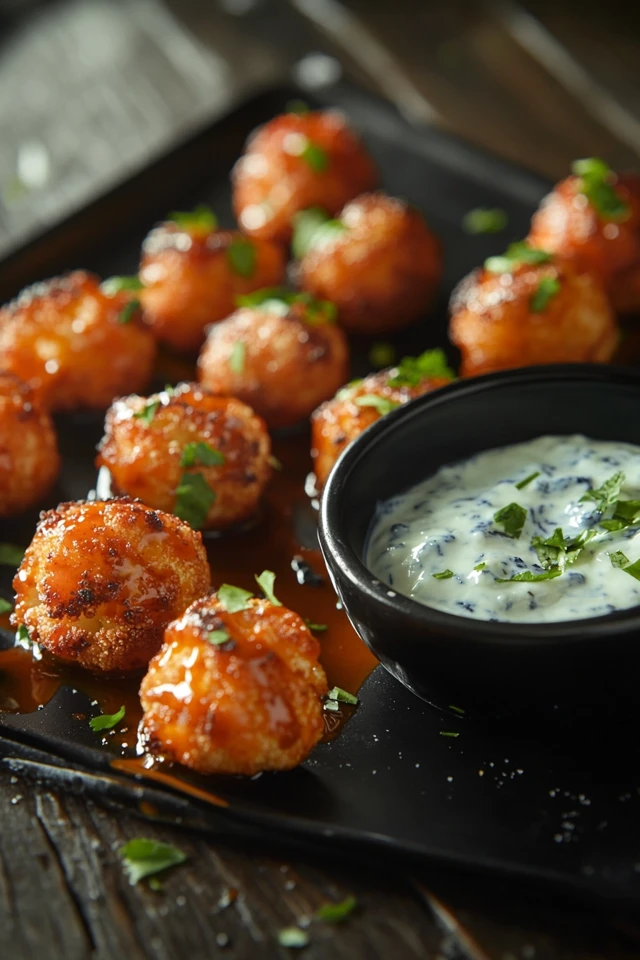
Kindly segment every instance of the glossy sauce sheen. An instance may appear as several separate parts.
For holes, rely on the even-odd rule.
[[[436,609],[471,618],[512,622],[549,622],[596,617],[640,604],[640,581],[611,563],[610,554],[621,551],[632,565],[640,556],[639,522],[616,532],[606,532],[598,523],[613,514],[612,506],[602,514],[593,498],[580,502],[587,491],[599,488],[619,470],[626,475],[618,499],[640,499],[640,447],[628,444],[590,440],[578,435],[569,437],[545,437],[513,446],[484,452],[469,459],[440,468],[437,473],[404,494],[381,505],[370,532],[367,553],[367,567],[395,591]],[[561,576],[537,582],[497,582],[528,571],[535,575],[545,573],[531,538],[549,538],[561,527],[565,538],[576,537],[582,531],[595,528],[598,532]],[[494,514],[513,502],[528,512],[519,538],[508,536]],[[520,490],[515,486],[537,471],[539,475]],[[434,577],[450,570],[454,576]]]
[[[276,573],[275,592],[282,603],[313,623],[327,625],[327,630],[315,634],[321,646],[320,659],[327,673],[329,683],[355,693],[377,662],[352,628],[344,612],[337,608],[335,594],[328,578],[319,549],[302,546],[299,541],[315,542],[315,515],[304,493],[304,481],[310,465],[308,435],[301,435],[276,441],[273,449],[283,469],[275,473],[255,521],[242,531],[204,539],[211,567],[213,588],[227,582],[261,594],[253,576],[266,568]],[[116,731],[95,733],[97,747],[103,739],[134,749],[141,710],[138,694],[141,674],[124,677],[102,677],[68,667],[45,653],[37,660],[28,649],[16,648],[0,651],[0,710],[16,713],[29,712],[48,702],[60,686],[66,684],[87,693],[96,703],[96,712],[113,713],[125,704],[126,718]],[[332,739],[354,709],[341,703],[339,713],[325,713],[326,739]],[[139,772],[144,772],[144,761],[132,761]],[[8,617],[0,617],[0,626],[9,629]],[[296,536],[301,526],[305,527],[305,538]],[[78,721],[87,725],[88,717]]]

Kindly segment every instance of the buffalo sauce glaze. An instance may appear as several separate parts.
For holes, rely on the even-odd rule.
[[[314,531],[315,517],[304,491],[305,478],[309,468],[309,441],[306,431],[300,435],[276,439],[273,450],[283,469],[274,472],[257,516],[244,530],[217,536],[205,535],[204,539],[211,568],[213,589],[227,582],[262,595],[253,577],[266,568],[276,573],[275,592],[279,600],[313,624],[324,624],[328,629],[314,633],[321,647],[320,660],[327,674],[329,687],[336,685],[354,694],[378,662],[352,628],[343,610],[339,608],[319,550],[301,545],[296,535],[297,513],[301,513],[310,531]],[[95,704],[97,713],[113,714],[125,705],[125,719],[113,729],[96,733],[96,746],[102,741],[118,747],[128,758],[112,762],[115,768],[157,779],[154,770],[158,761],[148,756],[135,759],[132,755],[142,714],[138,692],[141,674],[122,676],[94,675],[62,663],[45,651],[35,657],[29,649],[18,647],[0,651],[0,711],[15,713],[31,712],[48,702],[62,685],[70,686],[86,694]],[[340,702],[338,712],[325,712],[325,740],[332,740],[355,709]],[[164,765],[161,782],[167,783],[173,779]],[[0,627],[10,629],[8,616],[1,616]],[[182,790],[185,782],[177,776],[174,785]]]

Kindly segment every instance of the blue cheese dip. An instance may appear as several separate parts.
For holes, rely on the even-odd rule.
[[[640,446],[595,440],[576,435],[567,437],[548,436],[504,448],[490,450],[445,467],[405,493],[380,505],[369,532],[365,563],[377,578],[392,590],[438,610],[483,620],[513,622],[553,622],[596,617],[640,604]]]

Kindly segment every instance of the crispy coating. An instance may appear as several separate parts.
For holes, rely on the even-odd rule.
[[[54,411],[88,408],[105,409],[117,394],[133,389],[143,389],[149,381],[155,358],[156,347],[152,335],[140,322],[140,312],[136,311],[127,323],[121,322],[122,312],[131,299],[131,294],[124,292],[109,296],[102,291],[98,277],[81,271],[27,288],[16,300],[0,310],[0,369],[14,373],[31,386],[42,403]]]
[[[301,303],[290,305],[286,315],[260,307],[241,309],[211,330],[198,362],[199,379],[209,389],[218,394],[231,394],[250,404],[266,421],[271,428],[291,425],[309,416],[318,403],[332,395],[348,376],[348,347],[345,335],[334,323],[322,320],[318,315],[310,316]],[[241,362],[233,363],[240,354]]]
[[[434,298],[442,273],[442,260],[440,244],[419,213],[400,200],[377,193],[360,196],[344,208],[339,217],[347,229],[333,234],[329,241],[312,248],[300,262],[299,281],[302,287],[316,297],[329,299],[336,304],[341,325],[350,332],[376,334],[392,332],[408,325],[427,309]]]
[[[18,513],[35,504],[47,493],[57,478],[60,462],[55,431],[50,415],[39,405],[31,388],[12,375],[0,373],[0,517],[5,517]]]
[[[144,667],[161,646],[165,626],[210,589],[210,571],[200,534],[173,516],[154,511],[129,498],[105,501],[63,503],[56,509],[43,513],[35,535],[13,582],[17,600],[11,623],[27,627],[31,638],[62,659],[97,673],[130,671]]]
[[[249,140],[244,154],[237,163],[233,172],[233,201],[238,222],[248,234],[287,243],[291,236],[292,219],[296,213],[309,207],[320,206],[333,216],[352,198],[376,186],[378,177],[375,166],[356,135],[349,127],[343,115],[334,111],[321,111],[299,114],[292,113],[278,116],[258,130]]]
[[[498,370],[539,364],[593,362],[609,362],[616,348],[619,335],[615,317],[601,281],[593,274],[582,271],[569,261],[555,258],[553,262],[537,265],[521,264],[511,273],[492,273],[483,268],[474,272],[459,285],[452,298],[449,336],[462,354],[461,375],[473,376]],[[543,278],[558,280],[561,287],[540,313],[532,310],[531,301]]]
[[[544,200],[533,218],[528,240],[532,245],[558,254],[574,261],[581,267],[592,271],[603,280],[618,312],[632,312],[640,310],[640,176],[632,173],[615,178],[614,184],[616,191],[629,208],[627,219],[617,222],[603,218],[579,189],[580,177],[571,176],[557,184],[553,190]]]
[[[166,222],[153,229],[144,242],[139,276],[145,286],[139,295],[145,311],[145,317],[158,339],[181,351],[196,351],[201,346],[208,326],[225,318],[235,309],[236,296],[248,294],[263,287],[276,285],[282,282],[286,267],[286,255],[282,248],[265,240],[246,237],[239,232],[204,228],[195,224],[185,227],[173,222]],[[233,252],[238,246],[250,256],[239,261],[247,277],[235,271]]]
[[[184,474],[199,473],[216,495],[202,527],[219,529],[241,522],[254,513],[270,474],[270,438],[264,422],[246,405],[233,397],[217,397],[195,384],[181,384],[171,395],[165,392],[146,398],[133,395],[116,401],[107,413],[104,438],[101,443],[96,465],[108,467],[117,492],[138,498],[151,507],[173,513],[176,506],[176,491]],[[197,462],[189,467],[181,467],[181,459],[188,443],[206,443],[225,458],[223,464],[207,466]],[[158,406],[151,419],[134,415],[149,408],[150,403]]]
[[[358,398],[369,397],[379,397],[395,406],[402,405],[426,393],[448,384],[451,380],[445,377],[424,377],[418,384],[396,386],[390,385],[388,381],[398,374],[398,368],[394,367],[375,373],[340,390],[336,396],[316,409],[311,417],[312,431],[312,443],[311,452],[318,489],[323,488],[332,469],[343,450],[368,427],[381,418],[383,412],[372,405],[360,406],[357,402]]]
[[[144,711],[143,730],[149,748],[202,773],[253,775],[261,771],[291,769],[303,761],[324,734],[321,698],[328,690],[325,674],[317,659],[321,648],[300,616],[286,608],[253,598],[246,609],[228,614],[214,594],[193,604],[181,619],[167,627],[164,645],[151,662],[139,690]],[[216,646],[207,640],[212,631],[226,630],[230,641]]]

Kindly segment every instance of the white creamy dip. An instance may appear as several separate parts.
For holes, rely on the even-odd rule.
[[[390,589],[431,607],[454,614],[485,620],[516,622],[548,622],[596,617],[640,604],[640,446],[593,440],[577,435],[566,437],[545,436],[529,442],[487,451],[439,469],[434,476],[380,506],[370,529],[365,561],[369,569]]]

